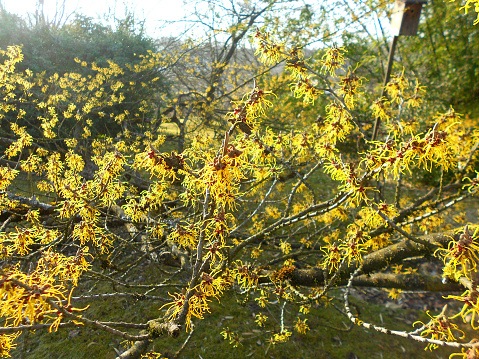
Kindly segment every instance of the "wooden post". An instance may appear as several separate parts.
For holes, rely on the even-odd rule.
[[[417,35],[418,28],[421,10],[423,4],[427,3],[427,0],[396,0],[391,22],[392,32],[394,36],[390,48],[387,69],[380,98],[384,97],[385,93],[385,88],[390,79],[396,46],[398,37],[401,35],[406,36],[413,36]],[[375,121],[371,141],[375,141],[378,135],[380,123],[380,118],[376,118]]]

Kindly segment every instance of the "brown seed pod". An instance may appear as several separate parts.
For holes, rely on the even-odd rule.
[[[242,122],[238,122],[238,126],[240,130],[248,135],[251,135],[252,131],[252,127],[247,124],[246,123],[241,121]]]

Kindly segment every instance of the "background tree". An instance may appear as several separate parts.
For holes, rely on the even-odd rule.
[[[26,124],[38,130],[33,135],[39,138],[43,130],[40,118],[52,117],[48,105],[54,105],[57,119],[62,125],[58,127],[58,135],[63,138],[70,137],[73,130],[78,141],[83,130],[87,126],[94,136],[115,136],[124,129],[132,130],[132,125],[148,123],[162,102],[160,95],[166,96],[168,91],[159,54],[152,55],[156,48],[155,41],[145,34],[142,23],[137,20],[132,13],[126,13],[124,19],[114,19],[114,26],[103,25],[86,16],[75,14],[65,23],[60,18],[55,21],[46,21],[46,15],[38,11],[27,20],[9,13],[0,7],[1,26],[0,33],[0,42],[3,48],[14,45],[21,45],[25,60],[20,63],[19,69],[31,73],[36,86],[30,87],[28,100],[40,103],[44,102],[48,106],[42,107],[24,104],[25,113],[18,125]],[[7,113],[2,120],[7,130],[12,120]],[[73,93],[66,94],[65,86],[75,86]],[[68,102],[75,103],[75,108],[68,109]],[[57,87],[51,85],[58,81],[63,83]],[[114,96],[120,97],[122,101],[115,101]],[[47,97],[51,99],[51,103],[43,101]]]
[[[422,8],[420,26],[418,36],[400,36],[394,61],[395,72],[406,68],[416,77],[424,79],[423,84],[428,87],[427,95],[429,106],[434,106],[438,109],[447,109],[452,103],[458,111],[470,112],[474,110],[477,99],[477,73],[475,72],[477,59],[476,33],[477,29],[473,24],[477,14],[473,12],[465,13],[456,2],[432,1]],[[384,75],[391,36],[389,34],[389,23],[393,7],[383,2],[370,2],[355,6],[349,5],[344,6],[349,10],[344,21],[358,20],[357,31],[343,33],[344,44],[352,61],[360,63],[367,71],[369,80],[375,79],[377,83],[381,83]],[[342,3],[348,4],[346,0]]]

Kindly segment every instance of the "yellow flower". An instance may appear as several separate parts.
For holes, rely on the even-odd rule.
[[[264,327],[265,323],[268,318],[268,317],[261,313],[255,316],[255,321],[259,327]]]
[[[315,100],[320,93],[320,92],[311,82],[310,78],[304,78],[295,83],[291,84],[291,89],[295,97],[299,98],[303,97],[303,102],[307,104],[313,104]]]
[[[336,75],[335,71],[340,68],[344,63],[344,53],[347,51],[342,47],[333,46],[332,48],[328,49],[326,53],[322,59],[322,72],[326,74],[329,73],[333,77],[337,76]]]
[[[312,305],[309,304],[305,305],[301,305],[299,311],[300,313],[307,314],[309,313],[311,306]]]
[[[402,292],[401,290],[396,288],[391,288],[393,289],[386,289],[386,290],[388,293],[388,297],[392,299],[399,299]]]
[[[472,179],[468,177],[463,178],[468,181],[469,181],[469,184],[464,185],[462,189],[467,188],[469,193],[472,193],[476,191],[479,186],[479,173],[477,170],[476,173],[476,177]]]
[[[233,345],[233,347],[239,347],[237,346],[241,345],[241,339],[237,333],[235,332],[234,332],[227,327],[220,333],[222,335],[224,339],[229,341],[230,342],[228,343]]]
[[[386,91],[393,101],[399,101],[400,96],[401,96],[404,89],[407,88],[408,84],[406,79],[404,76],[404,69],[402,72],[396,75],[391,75],[391,79],[385,87]]]
[[[466,0],[466,1],[465,5],[460,8],[460,10],[464,10],[465,14],[467,14],[471,6],[474,6],[474,9],[476,13],[478,13],[477,17],[474,22],[474,25],[477,25],[479,22],[479,0]]]
[[[479,348],[472,348],[468,349],[462,348],[461,351],[461,353],[454,353],[449,356],[449,359],[451,359],[454,357],[458,356],[462,358],[463,359],[471,359],[478,358],[479,356]]]
[[[269,33],[263,33],[259,30],[257,30],[253,37],[253,41],[257,48],[254,55],[259,55],[259,60],[267,65],[273,65],[278,63],[284,52],[284,48],[283,44],[277,43],[271,40]]]
[[[390,109],[389,110],[390,103],[384,96],[383,98],[379,99],[373,103],[371,107],[373,112],[373,116],[376,118],[380,118],[383,122],[389,120],[389,116],[390,117],[388,113]]]
[[[258,284],[259,276],[256,269],[253,266],[245,264],[240,260],[235,261],[236,268],[232,270],[232,275],[236,280],[241,287],[245,289],[255,288]]]
[[[12,342],[22,333],[18,332],[16,333],[8,334],[4,334],[0,335],[0,355],[2,358],[11,357],[10,352],[13,349],[18,345]]]
[[[302,334],[306,334],[306,332],[310,330],[309,326],[306,323],[307,319],[302,320],[299,318],[297,318],[294,328],[298,333]]]
[[[24,56],[20,47],[18,46],[8,46],[7,49],[6,55],[15,63],[20,62],[23,60]]]
[[[0,167],[0,190],[2,191],[6,189],[11,183],[12,180],[14,180],[19,172],[18,170],[15,170],[8,167]]]
[[[210,296],[214,297],[219,300],[219,298],[222,294],[225,289],[231,285],[231,282],[222,276],[215,277],[211,275],[204,272],[202,275],[202,281],[198,287],[200,291],[204,293],[206,296]]]
[[[273,206],[269,205],[267,206],[266,207],[264,211],[265,215],[265,216],[273,219],[277,219],[281,217],[281,213],[277,206]]]
[[[307,74],[307,71],[303,61],[298,58],[294,58],[289,60],[286,62],[286,69],[290,71],[292,76],[297,79],[301,79],[306,78]]]
[[[185,248],[185,249],[189,248],[190,249],[195,247],[197,243],[199,234],[198,235],[197,230],[194,224],[191,224],[187,226],[182,226],[177,223],[175,230],[170,233],[169,238],[175,242],[181,247]]]
[[[184,294],[176,293],[172,294],[168,293],[169,296],[173,298],[172,302],[167,303],[160,308],[160,310],[166,307],[168,307],[168,308],[165,314],[169,316],[169,320],[171,320],[175,319],[182,309],[185,301],[186,299],[186,295]]]
[[[251,258],[255,259],[259,257],[261,254],[261,253],[263,250],[258,247],[256,249],[256,247],[252,249],[251,254]]]
[[[281,239],[279,247],[284,254],[287,254],[291,252],[291,244],[287,242],[283,242]]]
[[[426,92],[425,87],[423,86],[419,86],[419,82],[416,82],[416,86],[415,87],[412,95],[408,100],[408,107],[419,108],[423,101],[422,94],[420,93]]]
[[[477,235],[478,229],[476,229],[475,233],[471,236],[468,229],[468,226],[466,226],[463,234],[461,234],[458,241],[451,240],[448,245],[448,249],[441,248],[435,251],[443,256],[443,261],[445,265],[444,269],[444,275],[451,276],[457,281],[461,276],[471,279],[471,273],[476,272],[477,268],[479,245],[477,242]]]
[[[274,341],[277,342],[287,342],[291,336],[292,334],[293,333],[289,331],[285,329],[279,333],[274,334],[273,337]]]
[[[145,354],[144,354],[140,357],[143,359],[163,359],[166,357],[164,357],[159,353],[154,352],[150,352]]]
[[[301,242],[306,248],[310,248],[312,244],[313,243],[305,238],[301,238],[300,240],[300,244]]]
[[[471,292],[470,290],[466,290],[461,296],[448,295],[445,299],[453,299],[464,303],[464,304],[460,312],[451,318],[452,319],[457,317],[461,317],[465,323],[470,322],[471,326],[474,330],[478,330],[479,328],[477,324],[477,320],[479,317],[479,306],[478,301],[479,293],[475,290]],[[468,318],[468,320],[465,319]]]
[[[442,314],[434,317],[428,313],[426,314],[432,319],[426,324],[420,321],[415,322],[413,325],[419,324],[425,328],[421,333],[421,337],[429,337],[434,340],[438,340],[442,341],[451,342],[457,341],[457,339],[462,339],[465,335],[463,331],[459,329],[457,325],[450,322],[450,320]],[[438,344],[430,343],[425,348],[431,350],[438,348]],[[457,332],[460,336],[456,338],[453,332]]]
[[[69,138],[64,140],[67,146],[71,148],[75,148],[77,146],[78,142],[75,138]]]
[[[352,70],[349,70],[347,76],[342,78],[340,84],[340,88],[338,92],[339,94],[344,95],[344,100],[347,106],[351,109],[355,108],[354,103],[355,96],[359,94],[359,90],[362,85],[362,79],[357,76]]]
[[[322,264],[324,267],[329,269],[329,273],[331,273],[339,268],[339,264],[340,264],[342,258],[342,254],[337,246],[333,244],[321,249],[325,254],[325,258]]]
[[[263,308],[265,308],[267,303],[268,303],[268,295],[266,291],[261,290],[261,294],[260,297],[256,298],[255,297],[255,301],[257,301],[259,306]]]
[[[368,246],[363,242],[362,231],[357,230],[357,233],[353,234],[353,237],[351,238],[345,243],[340,244],[338,248],[347,258],[349,265],[354,261],[361,262],[362,258],[362,253],[366,252]]]

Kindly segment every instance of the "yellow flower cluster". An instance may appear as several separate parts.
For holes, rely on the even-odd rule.
[[[436,125],[426,133],[415,135],[407,141],[399,142],[390,138],[386,143],[377,143],[376,149],[370,151],[362,161],[368,170],[373,171],[381,167],[387,174],[391,174],[394,178],[398,178],[399,174],[413,167],[423,168],[429,171],[435,166],[441,166],[446,170],[454,166],[455,160],[459,153],[454,149],[455,135],[454,123],[443,129],[441,125]]]
[[[259,55],[259,60],[268,65],[275,65],[280,59],[284,51],[284,45],[271,40],[271,37],[269,33],[264,33],[257,29],[253,37],[253,43],[257,46],[257,50],[255,51],[255,55]]]
[[[443,275],[446,277],[450,277],[456,280],[463,276],[471,280],[471,274],[477,271],[477,262],[479,259],[479,244],[477,240],[479,228],[477,228],[473,235],[469,231],[467,225],[457,241],[452,240],[450,241],[447,249],[441,248],[436,251],[437,254],[443,257],[444,266],[443,271]]]
[[[219,299],[225,289],[229,287],[232,283],[230,277],[226,274],[218,275],[203,273],[200,284],[193,289],[194,293],[188,300],[187,307],[186,322],[186,330],[190,330],[192,317],[203,319],[205,313],[210,313],[209,302],[212,301],[208,298],[213,297]],[[186,294],[175,293],[174,295],[168,294],[173,298],[172,302],[166,304],[161,308],[168,307],[167,314],[170,320],[175,320],[183,308],[187,299]]]
[[[479,0],[466,0],[465,5],[460,8],[462,10],[467,14],[470,8],[473,7],[475,12],[478,13],[478,15],[475,21],[474,20],[474,25],[475,25],[479,24],[479,4]],[[453,1],[455,0],[450,0]]]
[[[431,320],[426,324],[420,321],[415,322],[414,325],[419,324],[425,328],[421,333],[421,337],[429,337],[434,340],[447,341],[445,342],[455,341],[458,339],[462,339],[465,335],[463,331],[459,329],[457,325],[451,322],[444,314],[440,314],[434,317],[427,313]],[[438,344],[430,343],[425,348],[431,350],[438,348]]]
[[[0,335],[0,355],[2,358],[11,357],[10,352],[13,349],[18,345],[14,343],[14,340],[20,335],[20,331],[15,333],[9,334],[4,334]]]
[[[330,76],[335,77],[336,75],[336,70],[340,69],[343,65],[345,61],[344,58],[345,49],[341,47],[334,46],[327,50],[322,59],[322,70],[325,74],[329,73]]]
[[[303,319],[297,318],[294,328],[299,334],[306,334],[310,329],[307,323],[307,319],[301,320]]]
[[[231,277],[234,278],[241,287],[247,290],[253,289],[257,287],[259,278],[258,269],[253,267],[252,265],[244,264],[239,260],[235,262],[236,267],[231,272]]]
[[[0,294],[3,298],[2,305],[0,309],[0,315],[6,318],[7,322],[15,326],[21,323],[40,323],[47,319],[51,319],[51,315],[58,312],[51,306],[52,301],[59,305],[66,299],[66,295],[67,290],[63,283],[55,284],[55,278],[39,269],[28,275],[22,272],[15,267],[5,269],[0,275]]]

